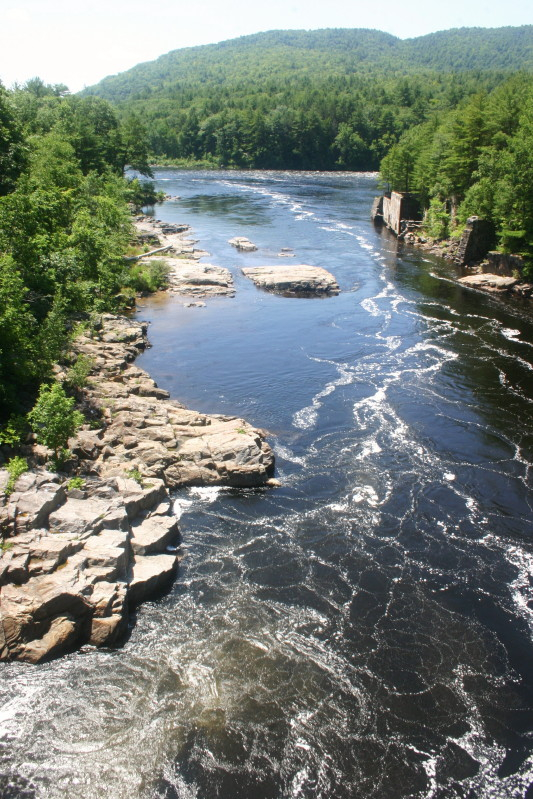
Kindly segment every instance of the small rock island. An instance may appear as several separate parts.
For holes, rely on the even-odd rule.
[[[337,282],[333,275],[321,267],[299,264],[301,265],[283,265],[243,268],[242,273],[253,281],[258,288],[285,296],[305,297],[312,296],[325,296],[338,294],[340,290]]]

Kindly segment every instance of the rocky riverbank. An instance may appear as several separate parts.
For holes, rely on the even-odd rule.
[[[259,486],[273,484],[274,457],[262,431],[235,417],[195,413],[175,401],[132,361],[146,345],[146,324],[107,314],[94,328],[77,337],[73,350],[88,360],[92,369],[86,385],[80,392],[80,403],[93,423],[85,425],[69,443],[72,454],[68,467],[75,480],[46,470],[50,452],[34,443],[25,449],[32,470],[18,478],[14,491],[6,495],[7,471],[0,471],[0,523],[4,537],[0,563],[0,660],[16,659],[34,663],[63,654],[85,644],[97,646],[117,644],[127,629],[130,609],[171,580],[177,566],[179,533],[168,490],[189,485]],[[66,377],[58,366],[57,378]]]
[[[195,248],[196,241],[191,238],[191,228],[187,225],[164,223],[147,216],[137,216],[135,222],[138,243],[149,247],[154,251],[153,255],[138,256],[138,260],[141,264],[150,261],[164,260],[168,268],[168,293],[196,298],[218,296],[234,296],[233,278],[229,270],[217,266],[199,263],[200,258],[208,256],[207,252]]]
[[[494,251],[490,251],[483,256],[464,262],[459,251],[461,243],[461,239],[431,240],[413,233],[407,233],[404,237],[406,243],[416,246],[453,263],[464,273],[457,277],[458,283],[468,288],[476,289],[493,294],[506,295],[514,295],[527,299],[533,298],[533,283],[527,281],[522,277],[521,272],[524,267],[523,259],[519,256],[507,255]]]

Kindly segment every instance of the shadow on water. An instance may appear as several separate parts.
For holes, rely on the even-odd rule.
[[[178,205],[196,215],[207,215],[219,218],[226,218],[230,221],[240,226],[264,224],[268,218],[266,213],[259,204],[255,205],[251,204],[249,199],[231,194],[214,196],[207,194],[203,195],[195,195],[182,199]]]

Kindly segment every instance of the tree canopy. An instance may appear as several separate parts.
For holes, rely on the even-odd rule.
[[[21,392],[35,393],[37,385],[49,376],[51,366],[64,345],[67,337],[66,320],[73,315],[113,308],[126,279],[123,254],[132,235],[128,202],[131,190],[123,175],[127,163],[148,174],[148,151],[143,129],[135,120],[120,120],[109,103],[104,99],[71,97],[64,86],[48,86],[36,78],[10,92],[0,88],[0,421],[21,401]]]
[[[445,112],[480,90],[490,91],[509,76],[510,70],[533,69],[533,25],[516,28],[452,30],[404,41],[376,30],[271,31],[216,44],[173,51],[155,60],[106,79],[82,93],[112,100],[121,116],[135,115],[144,122],[154,158],[209,162],[219,166],[264,168],[376,170],[382,157],[404,132],[427,119],[437,110]]]
[[[504,251],[522,254],[529,263],[533,263],[533,76],[523,73],[515,75],[488,93],[477,93],[446,113],[437,114],[430,120],[412,128],[404,134],[383,159],[381,165],[381,179],[390,188],[400,191],[410,191],[418,195],[424,207],[434,210],[440,207],[441,235],[461,226],[470,215],[477,215],[494,222],[500,248]]]

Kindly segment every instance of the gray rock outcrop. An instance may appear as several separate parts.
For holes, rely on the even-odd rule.
[[[306,265],[278,265],[258,267],[243,268],[242,273],[253,281],[255,285],[262,289],[287,296],[295,296],[334,295],[339,293],[340,289],[333,275],[323,268]]]
[[[178,402],[170,400],[168,392],[161,388],[143,371],[130,362],[138,351],[145,346],[146,325],[104,314],[103,327],[97,339],[82,335],[77,342],[77,349],[96,364],[98,380],[90,380],[85,390],[86,400],[105,418],[105,425],[87,440],[88,431],[82,431],[69,443],[74,453],[92,447],[96,454],[91,463],[91,471],[101,477],[111,477],[124,474],[124,470],[137,469],[145,478],[160,477],[169,488],[188,485],[223,484],[242,487],[266,483],[273,469],[274,461],[272,450],[264,440],[264,433],[237,417],[221,415],[207,415],[186,409]]]
[[[257,246],[251,242],[248,238],[239,236],[232,238],[227,242],[238,250],[244,252],[252,252],[257,250]]]
[[[175,258],[163,258],[169,268],[169,284],[168,291],[174,294],[198,297],[223,296],[234,296],[233,278],[229,270],[222,267],[200,263],[196,260]],[[152,262],[159,259],[151,258]]]
[[[518,284],[518,279],[513,277],[498,275],[487,273],[479,273],[459,278],[459,283],[472,288],[476,288],[493,293],[504,293],[510,290]]]
[[[19,509],[33,508],[28,517],[18,512],[13,521],[14,535],[5,540],[0,566],[0,660],[14,659],[37,663],[72,650],[86,643],[98,646],[114,644],[126,630],[130,608],[171,579],[175,571],[177,560],[175,548],[179,541],[177,521],[170,513],[170,504],[163,481],[154,479],[142,486],[132,479],[123,477],[104,480],[89,477],[83,490],[76,489],[71,497],[57,476],[46,472],[34,472],[31,480],[20,481],[9,502]],[[48,499],[40,496],[42,486],[56,486],[55,496],[60,504],[50,511]],[[166,552],[171,544],[173,553]]]
[[[141,216],[135,219],[138,243],[148,243],[158,245],[158,249],[149,254],[134,257],[140,265],[164,260],[169,269],[168,281],[169,279],[168,291],[173,294],[197,297],[226,296],[234,296],[233,278],[229,270],[216,266],[199,263],[199,259],[209,254],[195,248],[196,240],[185,237],[192,231],[188,225],[162,223],[149,217]],[[159,250],[165,250],[164,254]]]
[[[116,644],[127,628],[129,608],[169,583],[176,569],[179,533],[167,490],[180,486],[218,484],[233,486],[268,485],[275,461],[263,433],[237,417],[218,415],[210,416],[186,409],[131,362],[146,345],[147,324],[105,314],[97,328],[76,338],[75,351],[91,360],[93,375],[82,392],[82,403],[100,427],[91,430],[87,424],[70,442],[71,467],[83,476],[84,485],[69,490],[67,481],[41,467],[19,476],[12,494],[6,495],[7,471],[0,471],[0,660],[16,659],[34,663],[60,655],[86,643],[99,646]],[[51,453],[36,445],[31,452],[32,463],[44,462]],[[62,380],[66,374],[57,366],[57,377]]]

